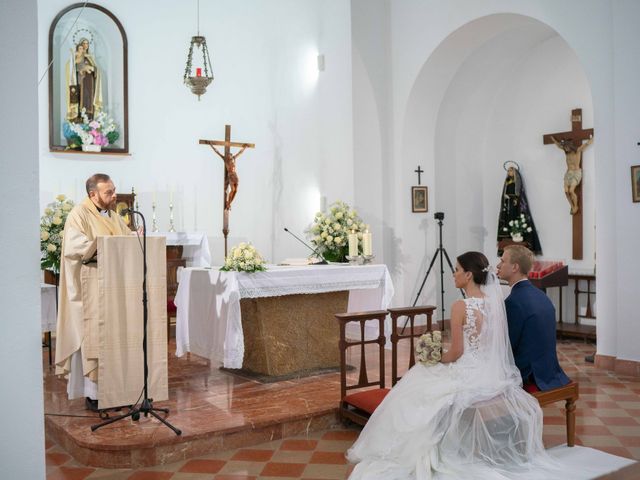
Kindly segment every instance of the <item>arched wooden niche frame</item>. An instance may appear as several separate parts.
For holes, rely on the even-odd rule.
[[[70,57],[70,53],[63,55],[58,54],[67,47],[54,45],[54,41],[70,45],[77,30],[91,24],[98,34],[101,26],[97,21],[92,23],[87,12],[100,11],[104,16],[103,23],[104,33],[113,27],[107,22],[113,22],[119,33],[122,43],[121,58],[121,75],[114,79],[116,68],[114,62],[118,60],[118,69],[120,59],[114,57],[119,53],[119,45],[112,46],[108,63],[113,72],[105,72],[113,77],[106,79],[111,86],[116,85],[113,92],[107,92],[107,99],[103,109],[117,122],[120,137],[116,143],[102,148],[101,152],[93,154],[128,154],[129,150],[128,115],[128,70],[127,37],[122,25],[115,15],[105,8],[99,5],[91,3],[76,3],[67,7],[58,13],[52,22],[49,33],[48,55],[50,68],[48,72],[49,88],[49,149],[53,152],[80,152],[80,150],[69,150],[67,143],[63,135],[63,125],[66,120],[66,85],[64,74],[65,65]],[[73,21],[84,7],[77,24],[69,31],[55,31],[60,21],[71,12]],[[100,68],[100,55],[97,55],[96,61]],[[58,40],[57,34],[62,37],[62,41]],[[68,32],[68,38],[64,39]]]

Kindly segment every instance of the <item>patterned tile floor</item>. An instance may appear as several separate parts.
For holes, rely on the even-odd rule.
[[[251,447],[211,454],[170,464],[132,470],[117,470],[88,467],[79,464],[59,446],[47,438],[47,479],[131,479],[135,480],[160,479],[210,479],[227,480],[292,478],[297,479],[345,479],[351,469],[343,456],[358,434],[358,430],[354,428],[319,431],[308,435],[283,439]],[[640,378],[622,376],[599,369],[584,361],[585,355],[594,353],[595,346],[577,341],[560,341],[558,347],[560,360],[567,374],[580,383],[580,398],[577,409],[577,443],[624,457],[640,460]],[[560,404],[545,409],[544,424],[544,440],[547,447],[566,443],[565,421]]]

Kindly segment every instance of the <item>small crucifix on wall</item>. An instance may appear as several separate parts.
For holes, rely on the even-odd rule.
[[[417,169],[413,171],[418,174],[418,186],[413,186],[412,189],[411,194],[412,212],[416,213],[427,212],[428,210],[428,193],[427,186],[421,186],[421,174],[425,172],[422,170],[420,165],[418,165]]]
[[[554,144],[565,153],[567,168],[564,177],[564,191],[570,206],[570,213],[572,217],[573,243],[572,248],[572,258],[578,260],[583,258],[583,235],[582,178],[583,174],[581,165],[582,153],[593,141],[594,129],[582,129],[582,109],[574,109],[571,113],[572,131],[543,135],[543,144]]]
[[[237,193],[239,180],[236,170],[236,159],[243,153],[246,148],[254,148],[256,144],[248,143],[230,142],[231,125],[225,125],[225,141],[213,140],[199,140],[199,144],[209,145],[219,157],[223,160],[225,169],[223,197],[223,228],[225,255],[226,259],[228,251],[227,241],[229,230],[229,214],[232,203]],[[230,149],[232,146],[241,149],[232,155]],[[224,154],[219,151],[215,146],[224,146]]]

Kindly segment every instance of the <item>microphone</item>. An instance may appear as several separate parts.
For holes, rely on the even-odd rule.
[[[139,213],[137,212],[130,208],[125,208],[121,210],[120,210],[119,214],[124,217],[124,216],[135,213]]]
[[[318,257],[322,259],[322,261],[317,263],[318,264],[326,264],[328,263],[324,257],[315,249],[313,248],[305,242],[292,232],[285,227],[284,226],[284,231],[285,231],[291,235],[309,249],[315,253]]]

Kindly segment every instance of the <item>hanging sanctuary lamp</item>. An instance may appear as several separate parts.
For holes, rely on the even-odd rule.
[[[198,100],[200,100],[200,96],[204,94],[208,85],[213,81],[214,77],[212,72],[211,63],[205,37],[200,35],[199,28],[199,0],[198,0],[197,17],[197,35],[192,37],[189,49],[187,61],[183,80],[192,93],[198,96]],[[194,76],[194,60],[196,65]],[[194,49],[196,55],[194,59]]]

